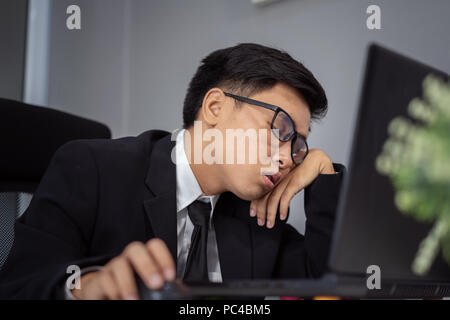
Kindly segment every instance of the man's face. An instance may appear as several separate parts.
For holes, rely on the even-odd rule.
[[[232,148],[229,143],[224,143],[224,160],[227,152],[234,148],[235,161],[231,164],[224,162],[219,168],[226,190],[230,191],[240,198],[247,200],[257,199],[273,189],[274,184],[267,181],[267,177],[262,174],[262,169],[267,168],[273,174],[278,173],[278,179],[275,183],[276,186],[295,166],[291,156],[291,139],[286,142],[281,142],[272,135],[272,142],[270,127],[274,115],[274,111],[257,106],[241,102],[239,107],[235,107],[236,100],[227,96],[223,102],[222,111],[217,123],[214,127],[222,132],[223,137],[227,137],[227,129],[234,129],[236,133],[240,128],[245,132],[256,131],[257,135],[257,141],[245,137],[245,149],[240,149],[236,139]],[[295,123],[296,131],[305,137],[308,137],[310,120],[310,113],[306,101],[295,89],[280,83],[269,89],[253,95],[249,98],[277,106],[289,114]],[[260,155],[260,149],[265,143],[267,151],[262,153],[271,158],[272,168]],[[250,153],[255,151],[250,146],[258,145],[256,163],[250,161]],[[237,161],[237,155],[245,151],[245,160],[243,164]],[[278,144],[278,153],[274,152],[275,149],[270,144],[274,142]],[[265,132],[268,138],[264,139],[260,134]]]

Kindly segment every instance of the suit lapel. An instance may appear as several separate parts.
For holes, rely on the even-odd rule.
[[[240,217],[238,210],[236,210],[235,196],[228,192],[221,195],[215,209],[213,218],[218,248],[221,271],[223,280],[242,279],[252,279],[252,246],[250,226],[246,217]]]
[[[151,193],[150,198],[145,200],[143,204],[153,232],[153,236],[162,239],[167,245],[176,263],[177,260],[177,223],[176,200],[176,167],[171,158],[171,154],[176,142],[171,140],[170,134],[155,142],[151,152],[149,168],[145,182]],[[220,264],[223,280],[242,279],[248,279],[253,278],[252,253],[252,240],[248,214],[243,214],[244,210],[237,210],[237,197],[227,192],[221,195],[215,207],[213,219],[219,255]]]
[[[176,206],[176,168],[171,158],[171,152],[175,145],[175,141],[171,141],[171,136],[169,133],[167,136],[156,142],[151,152],[149,168],[145,182],[152,193],[153,197],[144,201],[144,208],[150,223],[153,232],[153,236],[162,239],[168,247],[176,263],[177,255],[177,229]]]

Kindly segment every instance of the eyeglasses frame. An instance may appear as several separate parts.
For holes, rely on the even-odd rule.
[[[253,105],[258,106],[274,111],[274,115],[271,122],[271,130],[274,130],[273,125],[278,113],[283,112],[288,118],[291,122],[293,129],[289,134],[287,138],[283,140],[279,135],[278,138],[281,142],[287,142],[295,135],[294,139],[292,139],[291,146],[291,157],[293,162],[297,165],[301,164],[309,153],[309,147],[306,138],[302,135],[296,131],[295,123],[290,115],[284,110],[280,107],[260,101],[245,97],[233,94],[228,92],[224,92],[225,95],[239,101]],[[293,145],[295,141],[299,137],[304,141],[307,151],[302,159],[298,164],[294,159],[293,154],[292,149],[293,151]]]

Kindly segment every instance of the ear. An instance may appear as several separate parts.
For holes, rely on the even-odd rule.
[[[214,127],[218,123],[224,104],[225,100],[225,96],[222,90],[218,88],[212,88],[205,94],[202,105],[201,112],[203,118],[207,125]]]

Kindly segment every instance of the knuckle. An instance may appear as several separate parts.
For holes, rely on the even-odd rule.
[[[281,193],[279,192],[276,192],[272,193],[268,200],[268,205],[272,205],[273,203],[278,201],[279,198]]]
[[[159,268],[161,268],[172,267],[174,264],[171,253],[170,254],[169,250],[163,241],[161,241],[156,244],[150,250],[152,251],[152,255],[155,261],[155,268],[159,270]]]
[[[262,210],[257,210],[257,217],[260,218],[265,218],[266,214],[266,213],[265,209],[260,209]]]
[[[118,257],[115,257],[108,262],[102,270],[103,271],[108,272],[106,271],[110,271],[115,268],[115,266],[119,264],[121,259],[121,256],[116,256]]]
[[[165,247],[165,245],[164,241],[158,238],[152,238],[154,239],[150,239],[147,243],[147,247],[150,249],[153,249],[158,248]]]
[[[285,194],[285,195],[282,196],[280,200],[280,206],[286,206],[290,201],[290,197],[291,199],[290,195]]]
[[[141,271],[142,273],[147,275],[151,274],[157,270],[157,266],[154,260],[152,259],[148,259],[144,261],[143,262],[141,265]]]
[[[124,253],[129,254],[133,252],[137,249],[142,246],[142,243],[138,242],[139,241],[135,241],[130,243],[125,247],[124,252]]]
[[[110,272],[110,268],[109,264],[107,264],[100,270],[99,270],[98,274],[98,278],[101,279],[107,276]]]
[[[278,206],[278,203],[273,203],[270,207],[268,211],[268,215],[272,220],[276,214]]]
[[[255,209],[257,212],[264,211],[266,207],[267,206],[263,205],[259,204],[259,205],[255,207]]]
[[[278,199],[272,198],[269,202],[267,206],[267,210],[269,214],[272,213],[273,209],[278,203]]]
[[[121,292],[128,292],[134,288],[135,282],[133,274],[124,270],[119,276],[118,279],[118,283],[121,290]]]
[[[283,187],[278,188],[274,194],[274,198],[278,199],[285,193],[287,188],[285,187],[287,186],[283,186]]]
[[[110,270],[109,268],[110,274],[125,276],[130,269],[131,268],[129,260],[125,257],[121,256],[112,264]]]

